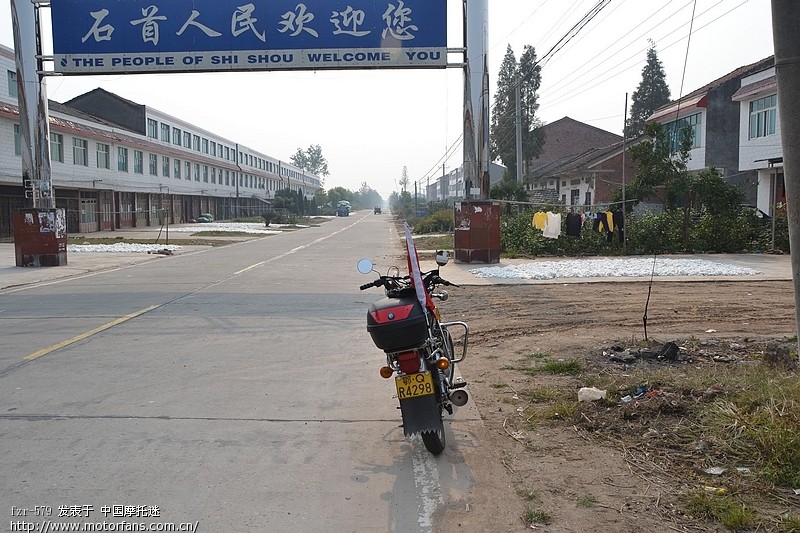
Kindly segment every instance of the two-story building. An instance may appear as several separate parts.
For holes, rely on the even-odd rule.
[[[782,143],[776,73],[774,66],[742,78],[740,87],[732,97],[733,103],[738,103],[740,120],[739,129],[739,171],[757,173],[757,193],[756,206],[762,211],[772,215],[776,204],[786,203],[784,180]]]
[[[681,131],[688,126],[692,133],[692,146],[689,154],[688,171],[697,171],[707,168],[716,168],[729,183],[738,185],[744,194],[746,203],[755,203],[757,195],[757,173],[754,168],[742,168],[740,164],[740,129],[741,105],[732,99],[742,86],[742,80],[774,66],[774,58],[770,57],[748,65],[743,66],[657,110],[647,120],[663,124],[677,151]]]
[[[219,219],[261,214],[277,190],[290,189],[311,199],[322,184],[321,178],[284,161],[216,134],[188,121],[142,104],[130,101],[102,89],[96,89],[62,104],[49,100],[49,129],[51,176],[57,207],[65,209],[68,233],[86,232],[188,221],[206,212]],[[11,214],[27,204],[22,178],[22,143],[19,119],[17,77],[13,50],[0,45],[0,93],[0,239],[12,236]]]

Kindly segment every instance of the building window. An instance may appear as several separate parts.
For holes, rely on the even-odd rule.
[[[215,167],[211,167],[211,183],[214,184],[216,183],[216,169]]]
[[[88,141],[83,139],[73,138],[73,164],[77,165],[88,166]]]
[[[203,165],[203,182],[208,183],[209,181],[209,168],[207,165]]]
[[[181,161],[178,159],[174,159],[174,166],[173,164],[174,172],[174,176],[177,180],[181,178]]]
[[[143,152],[138,150],[134,150],[134,173],[143,174]]]
[[[162,123],[161,126],[161,141],[166,142],[170,142],[170,127],[168,124]]]
[[[225,185],[228,186],[230,185],[230,174],[229,170],[226,170],[225,173]]]
[[[197,135],[193,135],[192,138],[193,142],[192,146],[194,150],[199,152],[200,150],[200,137]]]
[[[64,161],[64,156],[63,135],[55,133],[52,133],[50,142],[51,160],[63,163]]]
[[[192,136],[190,132],[188,132],[184,131],[183,136],[183,146],[186,148],[191,148],[191,140]]]
[[[225,148],[225,158],[226,160],[230,160],[230,149],[227,145]]]
[[[97,159],[96,164],[97,168],[110,169],[109,158],[109,145],[104,143],[97,143],[96,148],[96,153]]]
[[[172,134],[172,141],[174,145],[181,146],[182,134],[182,132],[179,128],[173,127]]]
[[[18,97],[17,74],[15,71],[7,71],[8,87],[8,92],[9,96],[14,97]]]
[[[158,166],[157,155],[155,154],[149,154],[149,171],[150,175],[158,176]]]
[[[211,155],[215,157],[217,156],[217,146],[216,142],[212,141],[211,142],[211,147],[210,145]]]
[[[701,146],[701,135],[702,113],[697,113],[666,124],[665,129],[667,135],[667,139],[673,152],[678,152],[680,148],[682,136],[684,131],[688,131],[691,136],[692,142],[690,146],[691,149],[697,148]]]
[[[191,164],[188,160],[185,163],[185,179],[187,180],[191,180]]]
[[[195,163],[194,168],[194,180],[199,182],[200,180],[200,167],[199,163]]]
[[[154,139],[158,139],[158,123],[156,120],[147,118],[147,129],[148,137]]]
[[[19,124],[14,124],[13,128],[14,130],[14,150],[16,156],[21,156],[21,130]]]
[[[124,147],[118,147],[118,171],[128,172],[128,149]]]
[[[203,138],[202,141],[202,149],[203,153],[208,154],[209,154],[209,140],[205,138]]]
[[[169,177],[170,175],[170,158],[166,156],[162,156],[162,176],[165,177]]]
[[[750,102],[749,138],[752,139],[776,134],[777,99],[777,95],[770,95]]]

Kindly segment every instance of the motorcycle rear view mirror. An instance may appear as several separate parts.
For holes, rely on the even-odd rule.
[[[370,259],[366,258],[362,258],[362,259],[358,261],[357,266],[358,271],[362,274],[368,274],[373,271],[373,267],[374,267],[373,263]]]
[[[437,265],[442,266],[446,265],[449,261],[449,255],[447,251],[446,251],[441,250],[436,252],[435,259]]]

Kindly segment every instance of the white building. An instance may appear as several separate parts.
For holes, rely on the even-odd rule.
[[[785,195],[780,117],[778,111],[777,80],[774,66],[741,79],[741,87],[731,98],[740,105],[739,144],[739,162],[741,171],[755,170],[758,174],[757,197],[757,207],[772,216],[774,204],[786,202]]]
[[[310,200],[322,185],[322,180],[293,165],[199,127],[178,117],[125,99],[101,89],[96,89],[63,104],[49,101],[51,176],[57,207],[65,209],[68,233],[86,232],[160,224],[166,219],[175,222],[183,222],[209,212],[219,219],[261,214],[278,190],[290,189]],[[27,205],[22,180],[21,143],[17,98],[18,92],[13,49],[0,47],[0,124],[0,237],[11,237],[11,213]]]

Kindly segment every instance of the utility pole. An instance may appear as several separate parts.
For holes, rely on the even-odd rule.
[[[625,102],[623,118],[622,162],[622,209],[621,213],[622,221],[621,235],[623,236],[623,255],[626,255],[626,246],[627,238],[624,230],[626,215],[626,146],[625,127],[627,120],[628,98],[628,92],[625,95]]]
[[[800,92],[800,19],[797,15],[797,0],[771,0],[775,64],[777,81],[785,183],[787,202],[787,212],[790,248],[794,251],[791,256],[795,303],[796,326],[800,324],[800,246],[800,101],[797,97]]]
[[[516,167],[517,165],[516,177],[517,183],[522,183],[523,179],[522,168],[522,124],[521,101],[521,84],[518,71],[517,71],[515,83],[515,123],[516,145]]]

